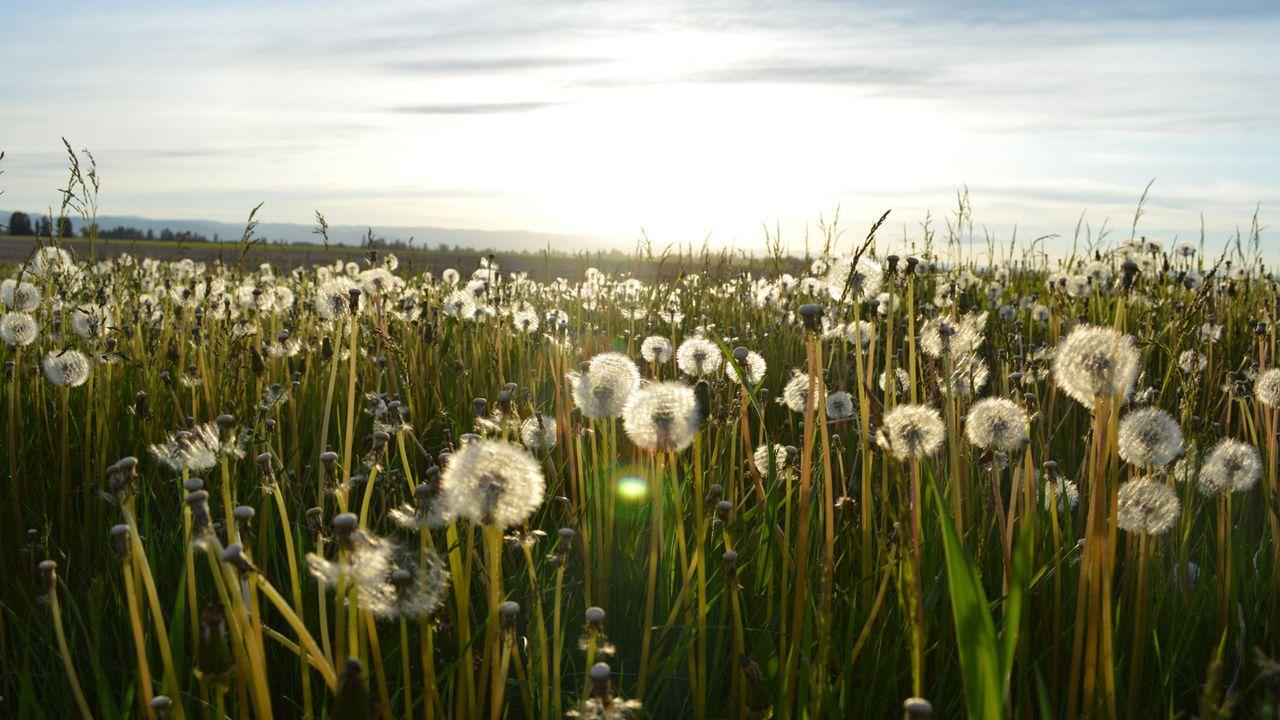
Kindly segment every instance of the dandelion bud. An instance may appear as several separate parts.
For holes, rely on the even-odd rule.
[[[265,452],[258,455],[255,459],[255,463],[258,468],[260,473],[266,476],[269,476],[273,474],[272,465],[272,456],[270,452]]]
[[[338,679],[339,687],[331,708],[331,717],[340,718],[350,718],[354,720],[364,720],[372,717],[371,698],[365,686],[363,666],[358,658],[351,657],[346,660]]]
[[[223,606],[215,603],[207,606],[201,614],[201,627],[196,659],[197,668],[196,675],[203,682],[222,687],[229,685],[234,673],[234,665],[232,653],[227,637]]]
[[[588,631],[603,631],[603,625],[606,615],[605,611],[599,607],[594,606],[588,608],[585,612],[585,619]]]
[[[37,590],[37,594],[42,597],[46,597],[54,592],[56,585],[57,571],[56,573],[57,563],[52,560],[44,560],[39,563],[37,567],[40,574],[39,583]]]
[[[512,394],[509,390],[504,390],[499,392],[496,399],[497,405],[500,410],[505,413],[510,411],[512,398]]]
[[[269,435],[274,433],[277,425],[275,420],[269,418],[264,421],[264,432]]]
[[[710,390],[709,383],[705,380],[699,380],[694,389],[697,412],[700,424],[705,425],[711,414],[711,409]]]
[[[225,434],[229,431],[234,424],[235,420],[234,416],[230,414],[221,414],[216,417],[215,421],[220,431]]]
[[[331,450],[320,453],[319,459],[324,466],[327,473],[332,473],[338,457],[337,453]]]
[[[168,371],[163,371],[159,373],[159,379],[167,386],[171,388],[173,387],[173,383],[171,375]]]
[[[403,595],[411,585],[413,581],[413,573],[403,568],[399,568],[391,573],[389,580],[392,586],[396,589],[397,593]]]
[[[110,530],[111,543],[112,549],[121,563],[127,563],[130,558],[130,529],[128,525],[118,524],[113,526]]]
[[[737,573],[737,563],[740,555],[735,551],[729,550],[724,553],[722,557],[725,564],[726,583],[729,588],[735,590],[740,588]]]
[[[1049,460],[1043,463],[1043,468],[1047,478],[1052,479],[1057,476],[1057,461]]]
[[[329,337],[326,336],[321,338],[321,358],[326,361],[332,358],[334,352],[332,343]]]
[[[331,526],[336,540],[341,548],[347,550],[351,549],[352,537],[358,525],[358,517],[353,513],[348,512],[346,513],[341,513],[333,518],[331,522]]]
[[[306,511],[305,516],[307,525],[314,537],[319,538],[323,537],[323,510],[318,507],[311,507]]]
[[[611,670],[609,664],[602,662],[597,662],[589,669],[589,677],[592,684],[592,696],[606,702],[612,695],[610,678]]]
[[[810,303],[802,305],[799,309],[799,313],[806,328],[811,331],[821,331],[822,327],[823,308],[819,305]]]
[[[118,500],[127,497],[132,492],[136,474],[137,459],[132,457],[125,457],[106,469],[108,492]]]
[[[906,699],[903,704],[904,712],[904,720],[919,720],[930,717],[933,713],[932,705],[926,700],[922,698],[915,697]]]
[[[196,477],[189,477],[184,483],[184,490],[188,493],[192,493],[203,489],[203,479]]]
[[[192,536],[198,536],[212,532],[212,524],[209,511],[208,500],[209,495],[207,491],[200,489],[187,494],[185,501],[192,514]]]
[[[514,632],[516,619],[520,611],[520,607],[518,603],[514,601],[505,601],[499,605],[499,611],[500,619],[505,630]]]
[[[727,500],[723,500],[716,504],[716,508],[717,518],[722,522],[727,522],[733,507],[733,503]]]
[[[714,483],[709,486],[705,503],[705,507],[710,508],[714,508],[718,503],[723,492],[723,486],[717,483]]]
[[[255,515],[255,509],[249,506],[242,505],[237,507],[233,511],[233,518],[237,527],[237,532],[243,537],[251,536],[251,523],[252,519]]]
[[[745,362],[751,351],[745,347],[738,347],[733,350],[733,357],[740,365]]]
[[[887,272],[891,274],[895,273],[900,259],[898,255],[889,255],[886,259]]]
[[[374,453],[380,453],[385,447],[389,439],[389,435],[385,431],[377,430],[372,434],[372,449]]]
[[[764,674],[758,664],[746,655],[741,655],[739,664],[747,689],[747,699],[746,704],[749,712],[755,717],[768,717],[771,713],[772,704]]]
[[[486,411],[488,400],[482,397],[478,397],[472,400],[473,416],[476,417],[480,417],[484,415]]]
[[[1121,265],[1122,275],[1122,289],[1127,290],[1132,284],[1134,279],[1139,271],[1139,267],[1137,263],[1130,259],[1126,259]]]
[[[171,707],[172,707],[172,701],[167,695],[158,695],[149,700],[148,707],[155,712],[157,720],[168,720]]]
[[[256,569],[244,554],[243,546],[239,543],[232,543],[225,548],[221,555],[221,560],[234,568],[242,575],[254,572]]]

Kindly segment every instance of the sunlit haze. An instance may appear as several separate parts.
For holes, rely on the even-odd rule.
[[[764,226],[779,227],[789,248],[802,249],[805,229],[838,207],[852,233],[892,208],[887,233],[914,237],[929,210],[941,228],[963,186],[972,194],[976,233],[1003,239],[1072,232],[1081,216],[1095,231],[1105,223],[1126,239],[1138,197],[1155,178],[1140,232],[1162,240],[1198,239],[1202,222],[1212,245],[1247,227],[1259,205],[1263,223],[1280,198],[1280,64],[1276,64],[1280,6],[1273,3],[1114,3],[932,2],[645,2],[431,3],[28,3],[8,5],[0,61],[2,208],[38,210],[57,204],[66,164],[60,137],[95,153],[102,177],[102,214],[237,221],[261,200],[267,221],[306,223],[321,209],[334,224],[522,230],[594,236],[628,248],[643,231],[657,243],[711,242],[760,251]]]

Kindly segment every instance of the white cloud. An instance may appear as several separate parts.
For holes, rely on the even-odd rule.
[[[72,6],[56,12],[15,11],[1,57],[0,100],[6,108],[4,204],[38,208],[56,202],[63,158],[59,136],[95,151],[102,167],[104,212],[236,219],[259,198],[271,220],[306,222],[318,206],[335,222],[575,232],[629,240],[643,227],[661,241],[698,241],[706,234],[748,248],[759,242],[761,224],[780,224],[797,245],[807,222],[840,204],[852,223],[869,223],[891,206],[896,225],[913,233],[926,210],[945,214],[962,184],[972,187],[979,220],[1000,234],[1069,233],[1083,210],[1098,224],[1126,225],[1145,182],[1158,176],[1148,220],[1152,233],[1198,233],[1202,211],[1210,232],[1226,236],[1262,202],[1264,212],[1280,200],[1280,100],[1261,90],[1280,84],[1280,70],[1270,61],[1280,17],[1263,3],[1232,2],[1207,13],[1199,3],[1075,4],[1047,12],[1014,2],[931,3],[758,2],[447,3],[297,4]]]

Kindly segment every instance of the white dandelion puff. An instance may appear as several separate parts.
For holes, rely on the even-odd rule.
[[[1043,507],[1049,511],[1054,502],[1057,506],[1060,512],[1076,509],[1079,499],[1079,490],[1077,484],[1073,481],[1059,477],[1051,481],[1046,481],[1043,487],[1048,492],[1043,492]]]
[[[771,445],[765,444],[758,447],[753,453],[752,458],[756,468],[760,474],[766,476],[772,471],[780,476],[788,467],[790,454],[785,446],[776,443]]]
[[[4,305],[14,311],[29,313],[37,309],[41,301],[41,295],[39,290],[34,284],[18,279],[6,279],[0,282],[0,301],[3,301]]]
[[[713,342],[701,337],[696,337],[685,340],[676,351],[677,364],[681,371],[692,377],[701,377],[711,374],[720,368],[723,360],[719,347]]]
[[[765,360],[760,354],[749,350],[744,360],[737,364],[749,385],[757,385],[763,378],[767,369],[767,364]],[[732,365],[726,364],[726,373],[729,379],[736,384],[741,384],[742,378]]]
[[[853,400],[851,394],[845,391],[838,391],[829,394],[826,399],[826,409],[827,417],[832,420],[844,420],[853,416],[854,406]]]
[[[1120,420],[1118,432],[1118,455],[1126,462],[1145,468],[1163,468],[1181,455],[1184,441],[1182,429],[1170,414],[1160,408],[1148,407],[1131,412]]]
[[[793,370],[793,375],[784,387],[779,401],[794,412],[806,412],[810,388],[810,376],[806,373]],[[823,388],[820,377],[815,384],[817,392],[822,394]]]
[[[60,351],[51,351],[44,356],[42,367],[48,380],[56,386],[72,388],[80,386],[88,380],[90,372],[90,364],[88,358],[81,352],[71,349]]]
[[[39,334],[38,324],[31,316],[23,312],[8,312],[0,318],[0,341],[12,347],[24,347],[34,342]]]
[[[994,397],[980,400],[971,407],[966,418],[965,425],[966,436],[972,444],[982,449],[1005,453],[1011,453],[1020,449],[1029,441],[1028,418],[1025,410],[1014,402],[1005,398]]]
[[[1260,403],[1268,407],[1273,408],[1280,406],[1280,368],[1273,368],[1262,373],[1257,379],[1255,386],[1255,396]]]
[[[828,292],[833,299],[839,301],[858,302],[875,297],[880,293],[883,282],[883,270],[879,264],[865,255],[856,259],[850,256],[834,260],[826,279]]]
[[[647,337],[642,342],[640,350],[642,358],[647,362],[654,364],[664,364],[670,361],[673,353],[671,342],[665,337],[656,335]]]
[[[945,436],[945,426],[938,411],[931,407],[920,405],[899,405],[885,414],[877,438],[878,444],[900,460],[913,460],[935,453],[941,445]]]
[[[440,481],[440,515],[445,518],[466,518],[480,524],[506,528],[524,523],[543,502],[545,486],[541,465],[535,458],[519,446],[498,440],[483,439],[467,443],[451,454]]]
[[[1261,476],[1262,466],[1258,453],[1255,448],[1241,441],[1229,438],[1224,438],[1218,442],[1205,457],[1199,473],[1198,488],[1203,495],[1215,495],[1250,490]]]
[[[607,352],[592,357],[584,373],[568,373],[568,379],[573,389],[573,396],[576,406],[580,408],[584,416],[590,419],[606,419],[620,416],[628,401],[640,384],[640,373],[634,362],[621,353]]]
[[[677,452],[691,444],[702,423],[694,388],[679,382],[664,382],[644,385],[632,396],[623,413],[623,428],[633,443],[644,450],[666,452]]]
[[[1181,506],[1176,493],[1173,489],[1155,480],[1148,478],[1141,478],[1123,483],[1118,490],[1117,501],[1117,525],[1126,532],[1154,535],[1162,534],[1172,528],[1180,513]]]
[[[554,418],[542,415],[536,415],[523,421],[520,430],[521,440],[525,447],[531,450],[549,450],[555,447],[557,440],[557,424]]]
[[[1123,398],[1131,391],[1139,371],[1139,354],[1131,338],[1112,329],[1096,326],[1082,325],[1076,327],[1056,349],[1052,365],[1057,384],[1067,395],[1091,409],[1097,399],[1109,396]]]

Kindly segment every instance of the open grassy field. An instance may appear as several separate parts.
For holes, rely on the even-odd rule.
[[[1196,248],[1130,240],[1053,263],[1015,248],[990,263],[875,240],[833,236],[812,262],[745,269],[712,257],[671,259],[661,272],[633,277],[624,266],[560,268],[535,281],[517,261],[264,248],[240,266],[169,247],[103,244],[95,267],[78,243],[26,255],[8,238],[3,286],[0,493],[0,714],[5,717],[158,718],[762,718],[879,717],[941,717],[1274,717],[1280,686],[1280,471],[1277,283],[1255,255],[1202,257]]]
[[[793,258],[778,257],[750,258],[731,253],[693,255],[689,249],[664,259],[660,250],[647,257],[618,252],[568,253],[548,249],[542,252],[503,253],[503,267],[508,272],[520,272],[542,281],[580,276],[589,267],[612,273],[628,272],[641,277],[674,276],[684,268],[724,271],[731,267],[737,269],[781,269],[796,273],[804,268],[804,263]],[[162,260],[188,259],[196,262],[236,264],[255,266],[266,263],[279,270],[289,270],[336,262],[361,262],[367,251],[365,247],[333,244],[255,244],[242,256],[238,243],[184,243],[139,239],[134,240],[96,239],[91,251],[98,259],[111,259],[125,254]],[[469,273],[493,252],[458,248],[450,250],[393,248],[393,252],[408,275],[429,272],[438,274],[449,267]],[[0,266],[20,266],[42,245],[52,241],[0,234]],[[83,259],[91,256],[90,242],[83,238],[61,238],[55,242]]]

